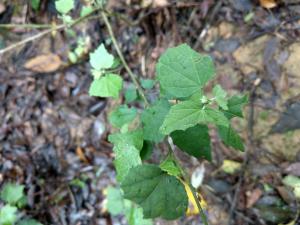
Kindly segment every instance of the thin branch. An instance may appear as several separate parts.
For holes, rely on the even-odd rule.
[[[0,28],[5,28],[9,29],[12,28],[24,28],[35,29],[39,29],[52,28],[53,26],[54,25],[44,24],[0,24]]]
[[[95,9],[86,15],[75,20],[70,24],[69,25],[65,24],[61,24],[57,26],[55,25],[48,29],[30,37],[13,44],[5,48],[0,50],[0,55],[1,55],[9,51],[25,44],[29,42],[31,42],[40,38],[54,31],[56,31],[68,28],[73,26],[81,22],[86,19],[88,19],[90,15],[99,10],[99,8],[95,8]]]
[[[145,103],[146,107],[150,104],[149,103],[142,88],[139,83],[136,77],[128,65],[120,49],[114,34],[110,23],[107,17],[106,12],[105,13],[103,9],[101,12],[102,17],[107,28],[110,36],[112,40],[114,46],[121,61],[130,77],[134,84],[138,90],[138,91]]]

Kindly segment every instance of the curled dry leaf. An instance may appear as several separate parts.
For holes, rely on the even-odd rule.
[[[250,208],[259,200],[263,193],[261,189],[257,188],[255,190],[247,192],[246,194],[247,196],[247,202],[246,207],[249,208]]]
[[[61,66],[62,62],[59,56],[51,53],[47,54],[39,55],[27,61],[24,65],[25,68],[36,72],[44,73],[53,72],[55,71]]]
[[[260,0],[260,5],[265,8],[269,9],[273,8],[277,6],[277,4],[275,0]]]

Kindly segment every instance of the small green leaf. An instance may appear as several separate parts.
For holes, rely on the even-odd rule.
[[[58,12],[62,14],[66,14],[71,11],[74,7],[74,0],[56,0],[55,5],[56,8]]]
[[[141,164],[140,151],[142,148],[143,143],[142,132],[141,130],[137,130],[127,133],[121,133],[113,134],[109,136],[109,141],[114,144],[114,146],[113,150],[115,154],[115,157],[114,164],[116,168],[117,172],[117,179],[118,181],[122,181],[127,174],[130,169],[136,166]]]
[[[137,110],[134,108],[128,108],[128,106],[126,105],[121,105],[115,109],[109,116],[109,122],[114,126],[120,128],[124,125],[130,123],[135,118],[137,114]]]
[[[112,187],[109,187],[107,190],[107,208],[110,214],[114,216],[121,214],[124,212],[124,206],[123,197],[121,192],[120,189]]]
[[[201,90],[201,89],[208,81],[214,77],[215,71],[212,59],[208,56],[202,55],[192,49],[186,44],[183,44],[173,48],[169,48],[160,58],[158,63],[156,67],[157,74],[157,78],[160,83],[161,87],[168,93],[175,97],[179,98],[184,97],[188,97],[197,92]]]
[[[17,214],[17,208],[8,204],[6,205],[0,209],[0,225],[12,225],[16,222],[17,218],[16,212]]]
[[[152,89],[154,87],[155,81],[151,79],[141,79],[141,86],[145,89]]]
[[[114,63],[114,56],[109,53],[108,52],[105,47],[104,44],[102,44],[92,53],[90,53],[90,63],[92,67],[96,70],[101,70],[108,69],[112,67]]]
[[[1,199],[5,202],[12,205],[16,205],[24,196],[24,185],[20,185],[11,183],[6,183],[8,184],[5,184],[1,192]]]
[[[228,109],[228,110],[221,110],[228,119],[230,119],[234,117],[239,117],[243,118],[243,114],[242,109],[243,106],[248,103],[248,96],[246,95],[242,96],[233,96],[229,99],[228,100],[228,105],[227,103]]]
[[[220,107],[224,109],[224,110],[228,110],[227,104],[227,100],[226,98],[227,94],[225,90],[219,85],[216,85],[213,89],[213,93],[215,97],[216,101]]]
[[[153,218],[161,216],[162,218],[172,220],[170,219],[175,219],[183,215],[187,209],[188,201],[184,186],[178,179],[173,176],[168,175],[165,171],[162,171],[157,165],[140,165],[131,169],[128,174],[125,178],[121,185],[124,192],[124,197],[140,205],[143,209],[144,217],[147,218]]]
[[[21,221],[16,224],[18,225],[43,225],[41,223],[34,219],[22,219]]]
[[[179,130],[171,133],[171,136],[174,143],[177,146],[183,151],[184,151],[193,156],[198,158],[202,157],[208,160],[209,161],[211,161],[211,147],[210,138],[207,125],[203,125],[199,124],[195,126],[190,128],[189,128],[184,131]]]
[[[177,164],[174,158],[170,153],[165,160],[161,163],[160,163],[159,167],[164,171],[168,173],[168,174],[173,176],[180,177],[182,175],[182,171],[180,167]]]
[[[109,142],[113,143],[115,147],[119,147],[122,148],[122,146],[131,145],[138,149],[139,150],[141,150],[143,146],[143,133],[142,129],[139,129],[125,133],[116,133],[109,135],[108,139],[109,141]]]
[[[137,97],[138,97],[136,88],[132,87],[126,90],[124,95],[125,97],[125,101],[126,103],[130,103],[137,99]]]
[[[228,119],[219,111],[214,109],[203,107],[199,99],[197,102],[194,98],[189,100],[180,102],[176,105],[172,106],[162,125],[160,129],[163,134],[168,134],[176,130],[185,130],[190,127],[192,127],[199,123],[203,123],[205,124],[210,123],[225,126],[229,126]]]
[[[141,207],[139,207],[135,204],[130,201],[125,199],[124,201],[125,205],[125,214],[129,225],[153,225],[153,224],[152,220],[148,219],[144,219],[143,211]]]
[[[92,82],[89,90],[89,94],[90,96],[105,97],[111,97],[118,98],[120,90],[122,89],[122,79],[119,75],[113,74],[107,74],[103,77],[100,77],[100,79],[96,79]]]
[[[218,132],[222,140],[225,145],[230,146],[238,150],[243,151],[244,151],[244,146],[242,141],[240,137],[231,126],[226,127],[224,126],[218,126]]]
[[[39,9],[40,1],[41,0],[31,0],[30,3],[31,3],[31,7],[36,11]]]
[[[83,6],[80,13],[80,17],[83,17],[89,14],[93,11],[93,7],[91,6]]]
[[[170,106],[169,102],[167,100],[161,99],[147,109],[142,113],[141,119],[144,126],[144,139],[146,140],[153,141],[157,143],[163,140],[164,136],[160,131],[159,129],[161,126],[168,112],[169,112]]]

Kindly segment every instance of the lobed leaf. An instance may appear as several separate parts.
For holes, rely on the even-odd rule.
[[[6,183],[8,184],[5,184],[1,192],[1,199],[5,202],[12,205],[16,205],[25,195],[24,194],[24,185],[20,185],[11,183]]]
[[[109,97],[118,98],[120,90],[122,89],[122,79],[119,75],[113,74],[106,74],[105,76],[100,78],[101,79],[94,79],[90,86],[89,93],[90,96],[105,97]]]
[[[202,55],[192,49],[186,44],[183,44],[173,48],[169,48],[160,58],[157,64],[156,68],[157,74],[157,78],[160,83],[161,87],[168,93],[177,98],[188,97],[197,92],[201,90],[201,89],[208,81],[214,77],[215,71],[212,59],[208,56]]]
[[[243,106],[248,103],[248,96],[246,95],[242,96],[233,96],[229,99],[228,100],[228,105],[227,103],[228,109],[228,110],[221,110],[228,119],[230,119],[234,117],[239,117],[243,118],[243,114],[242,109]]]
[[[8,204],[6,205],[0,209],[0,224],[3,225],[12,225],[16,222],[17,218],[17,208],[14,206],[12,206]]]
[[[224,126],[218,126],[218,132],[220,137],[225,145],[230,146],[238,150],[243,151],[244,151],[244,146],[242,141],[241,138],[231,126],[226,127]]]
[[[227,101],[226,97],[227,95],[226,91],[219,85],[216,85],[213,89],[213,93],[215,97],[217,103],[222,109],[227,110],[228,110]]]
[[[114,63],[114,56],[107,51],[104,45],[105,44],[100,44],[96,50],[92,53],[90,53],[90,63],[92,67],[96,70],[101,70],[108,69],[112,67]]]

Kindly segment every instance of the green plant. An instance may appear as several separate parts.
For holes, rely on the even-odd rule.
[[[12,183],[8,183],[3,186],[3,187],[0,194],[1,200],[6,203],[5,204],[0,210],[0,225],[12,225],[17,223],[17,225],[43,225],[37,221],[33,219],[21,218],[20,220],[20,215],[18,215],[18,209],[20,209],[24,207],[27,203],[27,199],[24,193],[24,187],[25,186]]]
[[[117,213],[124,213],[131,225],[137,223],[131,219],[133,215],[140,216],[142,211],[145,219],[160,217],[167,219],[175,219],[185,214],[187,210],[189,198],[193,200],[196,204],[203,220],[207,224],[206,218],[195,191],[190,184],[189,179],[172,149],[174,144],[183,151],[192,156],[205,159],[211,162],[212,157],[209,130],[208,124],[215,126],[221,139],[225,145],[230,146],[243,152],[244,148],[241,138],[231,125],[231,119],[235,117],[243,117],[242,108],[247,102],[247,95],[229,97],[220,85],[215,85],[210,94],[204,91],[207,83],[215,77],[215,70],[211,57],[202,55],[190,48],[186,43],[169,49],[161,56],[156,66],[157,78],[160,88],[160,94],[156,101],[149,103],[146,91],[154,87],[155,81],[147,80],[139,81],[128,66],[115,38],[102,1],[98,0],[96,5],[108,30],[112,43],[115,48],[121,63],[126,70],[132,82],[131,86],[125,90],[125,104],[117,106],[110,114],[108,120],[119,131],[109,135],[108,139],[113,145],[113,151],[115,155],[114,163],[117,173],[117,179],[121,185],[121,192],[112,196],[117,196],[121,205],[130,204],[130,207],[121,207]],[[119,74],[114,72],[119,64],[119,60],[110,53],[102,42],[90,55],[91,74],[93,78],[89,91],[90,96],[119,98],[123,89],[123,79]],[[159,165],[143,163],[151,156],[154,146],[158,146],[161,141],[169,145],[169,150]],[[68,14],[74,7],[74,0],[56,0],[56,6],[65,24],[72,24],[72,19]],[[131,216],[128,216],[128,208],[130,208]],[[92,12],[91,8],[84,11]],[[136,108],[137,104],[142,107]]]
[[[244,147],[241,138],[234,130],[230,124],[230,120],[235,117],[242,117],[242,107],[247,101],[247,96],[237,96],[227,97],[227,94],[220,85],[215,85],[211,93],[204,93],[204,88],[208,81],[215,77],[214,65],[211,58],[200,54],[191,49],[188,45],[183,44],[176,47],[168,49],[160,58],[156,66],[157,76],[161,92],[159,98],[150,105],[145,101],[146,108],[140,113],[134,106],[122,105],[118,106],[109,116],[110,123],[121,131],[109,136],[109,140],[114,146],[113,150],[115,154],[114,164],[117,171],[117,180],[121,183],[121,187],[124,193],[124,197],[136,203],[142,207],[145,218],[161,217],[167,219],[175,219],[183,215],[187,211],[188,199],[187,194],[183,183],[188,181],[184,181],[185,174],[173,154],[172,149],[160,165],[142,163],[144,158],[142,154],[146,143],[153,145],[162,142],[169,136],[180,149],[195,157],[211,160],[211,150],[208,124],[215,125],[224,144],[243,151]],[[118,98],[122,87],[122,78],[118,75],[107,72],[113,64],[114,58],[101,44],[95,52],[90,55],[90,62],[93,68],[94,81],[91,85],[89,93],[93,96]],[[176,104],[171,104],[169,100],[176,100]]]

